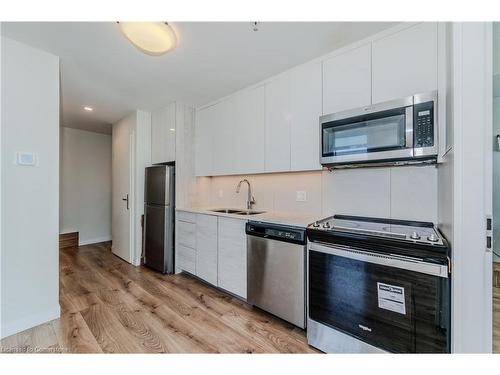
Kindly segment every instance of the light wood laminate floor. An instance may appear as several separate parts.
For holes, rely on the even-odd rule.
[[[312,353],[317,352],[307,345],[304,331],[211,287],[188,275],[162,275],[143,267],[133,267],[112,254],[108,244],[96,244],[73,249],[60,250],[60,294],[61,318],[6,338],[1,341],[1,351],[7,352],[130,353]]]

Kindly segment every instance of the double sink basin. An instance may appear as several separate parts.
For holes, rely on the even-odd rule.
[[[217,209],[211,210],[209,211],[220,213],[230,214],[241,215],[253,215],[265,213],[266,211],[247,210],[231,209],[223,208],[225,209]]]

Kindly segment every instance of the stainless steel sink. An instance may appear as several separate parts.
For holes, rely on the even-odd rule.
[[[215,210],[210,210],[213,212],[223,213],[230,214],[236,214],[241,212],[241,210],[231,209],[217,209]]]
[[[244,210],[246,211],[241,211],[234,214],[243,215],[253,215],[265,213],[265,211],[260,211],[248,210]]]
[[[213,212],[230,214],[243,215],[254,215],[258,214],[265,213],[265,211],[247,210],[229,209],[216,209],[214,210],[210,210]]]

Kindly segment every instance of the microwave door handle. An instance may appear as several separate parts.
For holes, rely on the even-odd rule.
[[[412,155],[410,156],[414,156],[413,148],[414,144],[413,140],[414,138],[413,131],[414,127],[413,120],[414,120],[413,113],[413,106],[407,106],[405,112],[405,135],[406,147],[410,149],[412,149]]]

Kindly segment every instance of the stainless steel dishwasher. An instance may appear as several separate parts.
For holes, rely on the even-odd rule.
[[[305,286],[306,238],[305,229],[296,227],[278,225],[260,222],[251,222],[246,223],[247,245],[247,298],[248,302],[301,328],[305,328],[305,312],[306,308],[305,297]]]

